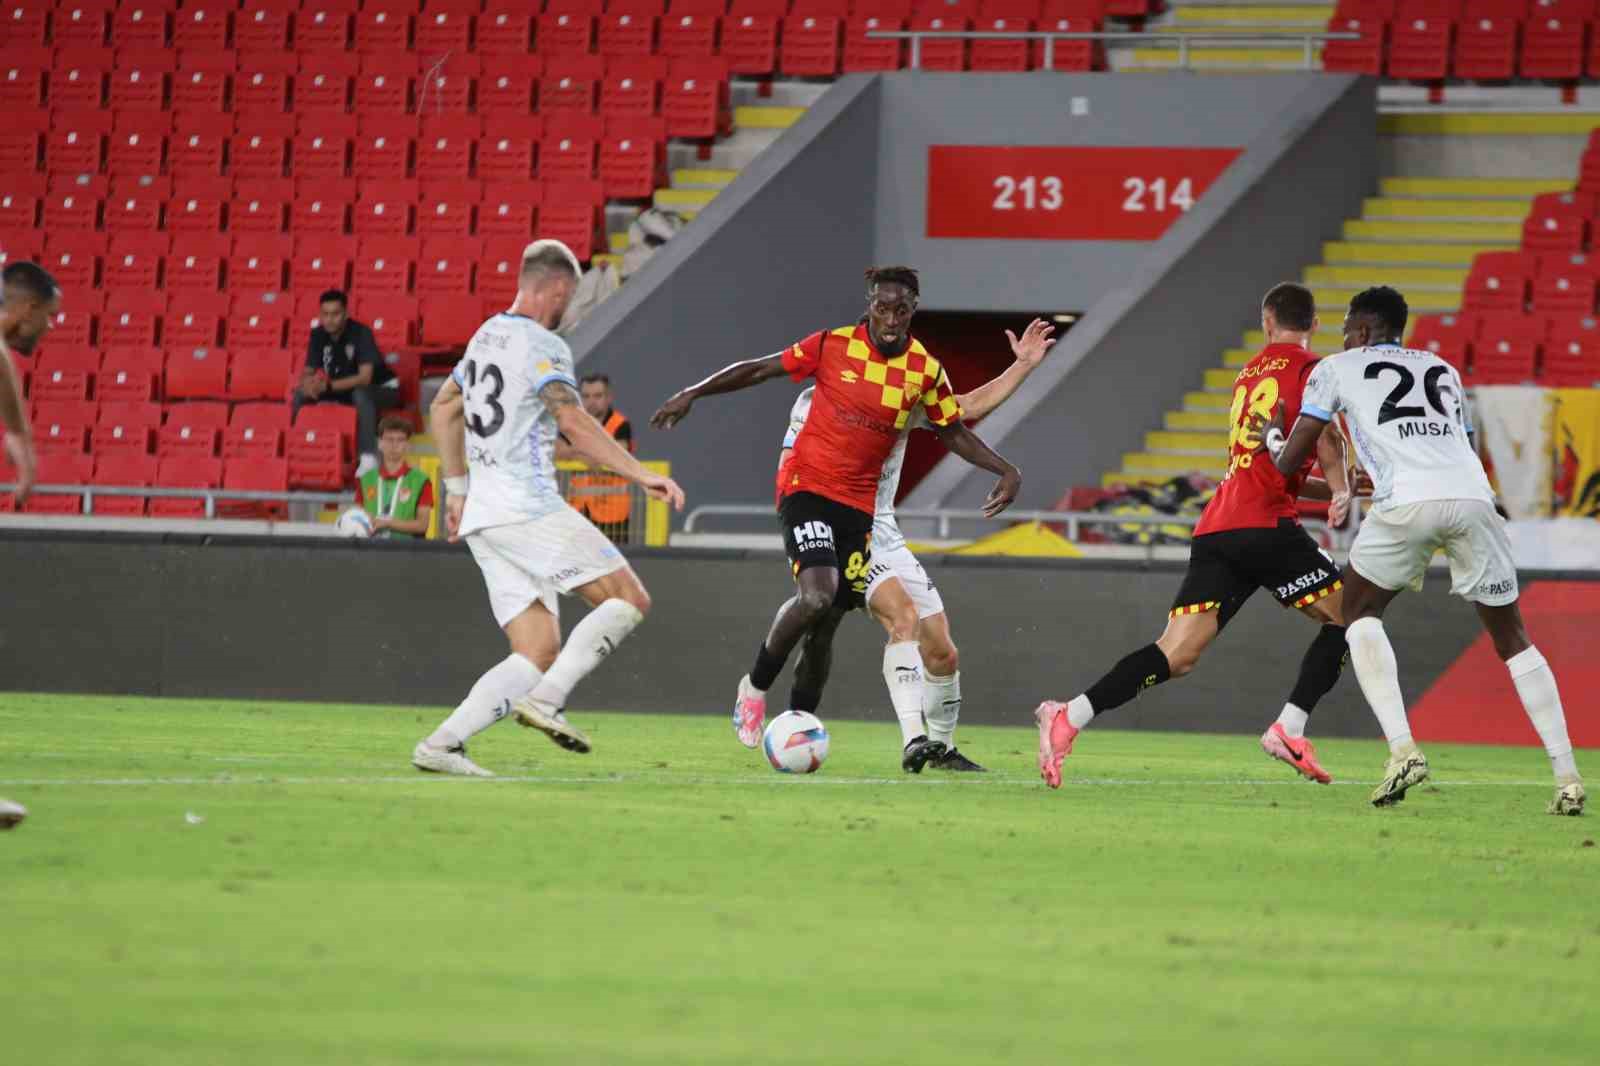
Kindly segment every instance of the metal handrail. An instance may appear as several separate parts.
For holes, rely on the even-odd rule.
[[[896,519],[935,522],[938,539],[950,539],[952,521],[984,521],[1005,524],[1035,522],[1066,525],[1067,540],[1078,540],[1081,525],[1174,525],[1192,527],[1198,522],[1198,516],[1134,514],[1121,515],[1096,512],[1038,510],[1008,510],[997,516],[986,516],[981,510],[949,509],[928,509],[924,510],[896,509]],[[716,516],[729,517],[772,517],[775,511],[771,505],[719,505],[700,505],[690,510],[684,521],[683,533],[693,533],[700,519]]]
[[[1233,30],[1184,33],[1153,31],[1140,32],[1120,31],[1105,32],[1032,31],[872,30],[865,35],[870,39],[911,41],[910,69],[921,69],[921,42],[925,39],[961,39],[972,40],[999,39],[1044,40],[1042,64],[1047,71],[1053,66],[1055,40],[1119,41],[1161,41],[1176,40],[1178,44],[1178,69],[1189,69],[1190,52],[1189,43],[1195,41],[1223,41],[1242,42],[1271,41],[1300,41],[1303,46],[1304,70],[1314,70],[1314,44],[1319,41],[1360,40],[1361,34],[1347,32],[1260,30],[1243,27]]]
[[[324,492],[285,492],[199,488],[171,488],[132,486],[111,486],[72,484],[34,485],[30,492],[39,495],[79,495],[83,497],[84,515],[93,515],[93,501],[96,496],[193,499],[202,496],[205,501],[205,518],[215,518],[217,500],[321,504],[353,502],[355,497],[351,492],[330,493]],[[16,483],[2,483],[0,487],[0,495],[16,492]]]

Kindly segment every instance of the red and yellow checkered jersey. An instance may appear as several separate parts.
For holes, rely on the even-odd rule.
[[[919,404],[931,424],[945,427],[960,419],[961,410],[943,367],[914,337],[903,354],[888,358],[874,347],[864,324],[816,333],[793,345],[783,356],[784,366],[794,380],[815,379],[815,388],[810,413],[796,441],[786,472],[783,495],[808,491],[872,515],[882,467]]]

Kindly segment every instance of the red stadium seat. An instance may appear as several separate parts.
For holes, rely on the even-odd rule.
[[[971,42],[970,70],[987,72],[1022,72],[1030,69],[1030,43],[1026,40],[982,39]],[[985,16],[974,25],[977,30],[991,32],[1020,31],[1033,31],[1033,23],[1028,19],[1016,16],[1006,17],[993,17]]]
[[[604,194],[599,182],[545,182],[544,202],[541,208],[541,224],[547,235],[566,243],[580,260],[586,262],[590,259],[601,237]]]
[[[1535,345],[1542,343],[1548,335],[1549,321],[1545,317],[1516,312],[1487,312],[1477,316],[1475,348],[1485,343],[1494,343],[1502,341],[1526,342]]]
[[[731,130],[731,116],[727,65],[720,59],[709,61],[678,61],[673,64],[670,76],[663,89],[662,113],[667,122],[668,135],[673,137],[712,138]]]
[[[359,56],[360,70],[355,80],[354,99],[355,109],[364,119],[404,113],[409,107],[416,73],[414,57],[404,53],[398,54],[375,53]]]
[[[503,118],[517,120],[530,116],[534,109],[535,87],[543,68],[538,57],[500,56],[486,57],[478,81],[477,105],[479,114],[485,117],[491,137],[496,131],[496,123]]]
[[[621,72],[613,70],[602,80],[600,98],[600,113],[606,120],[650,118],[657,115],[662,83],[667,77],[669,62],[664,58],[650,57],[631,60]]]
[[[528,4],[510,0],[491,0],[476,22],[477,48],[480,54],[498,56],[527,56],[532,49],[533,8]]]
[[[107,77],[114,65],[113,52],[98,45],[81,47],[63,46],[58,39],[55,62],[49,76],[49,101],[52,108],[58,111],[65,109],[94,110],[102,106],[105,96],[105,85]]]
[[[323,429],[297,427],[287,434],[285,447],[288,483],[292,489],[320,491],[338,491],[344,487],[344,476],[338,436]],[[314,410],[313,406],[303,410]]]
[[[1591,388],[1600,385],[1600,322],[1590,315],[1579,319],[1563,321],[1553,327],[1550,338],[1543,348],[1543,362],[1540,382],[1552,387]]]
[[[458,5],[456,11],[431,3],[426,10],[416,16],[414,29],[416,53],[424,57],[465,54],[468,49],[473,20],[472,15]],[[477,10],[477,4],[470,9],[474,14]]]
[[[0,104],[7,112],[28,111],[41,107],[44,101],[46,77],[51,65],[52,54],[48,49],[41,47],[19,49],[14,38],[8,38],[7,50],[0,56]]]
[[[515,239],[524,243],[532,239],[536,231],[542,199],[542,185],[537,182],[494,182],[485,184],[478,217],[478,232],[487,237]]]
[[[91,484],[95,486],[126,488],[150,487],[155,484],[158,477],[158,462],[154,456],[138,452],[117,452],[96,455]],[[139,517],[145,514],[148,502],[147,497],[135,495],[103,495],[96,493],[91,498],[91,513],[98,515],[121,517]]]
[[[229,229],[235,233],[256,236],[281,235],[285,230],[290,202],[294,199],[294,183],[286,179],[276,178],[258,181],[239,181],[235,188],[235,195],[229,218]]]
[[[50,122],[50,114],[41,111],[10,112],[5,123],[0,123],[0,165],[8,175],[39,173],[43,170],[43,145]]]
[[[287,270],[287,264],[293,250],[292,239],[274,231],[271,235],[248,233],[239,235],[227,261],[228,290],[236,303],[241,296],[253,296],[258,302],[262,294],[277,293],[283,289]]]
[[[103,203],[94,187],[84,188],[77,185],[66,185],[52,188],[44,199],[42,210],[42,227],[53,235],[68,231],[92,231],[98,228]]]
[[[114,291],[109,296],[106,312],[100,317],[98,343],[104,347],[155,347],[160,319],[165,309],[165,299],[159,292],[130,290]]]
[[[228,256],[228,240],[220,235],[187,234],[180,232],[174,238],[172,250],[166,264],[165,286],[169,293],[182,294],[186,299],[203,297],[220,290],[222,267]]]
[[[234,350],[263,349],[283,349],[286,342],[287,316],[280,311],[263,306],[243,308],[236,303],[226,325],[228,343]]]
[[[531,116],[515,118],[504,117],[489,121],[485,137],[478,144],[477,174],[482,180],[499,182],[529,180],[534,176],[537,146],[543,134],[544,125],[541,119]]]
[[[294,18],[295,48],[301,52],[338,53],[346,51],[349,44],[352,19],[351,13],[339,5],[318,3],[313,1],[305,4]]]
[[[66,345],[87,345],[92,342],[95,316],[88,310],[64,310],[57,313],[50,337],[50,343]]]
[[[594,178],[599,144],[603,127],[599,119],[589,116],[565,115],[552,117],[546,124],[544,137],[539,150],[540,172],[545,181],[566,180],[586,181]]]
[[[174,14],[172,32],[174,48],[203,52],[219,52],[226,49],[228,37],[228,24],[234,5],[211,0],[190,3]]]
[[[1475,339],[1476,319],[1451,314],[1418,316],[1409,343],[1411,347],[1432,352],[1461,371],[1467,366],[1472,344]]]
[[[887,71],[901,69],[905,64],[906,42],[899,40],[880,40],[869,37],[869,33],[880,31],[898,31],[906,28],[903,19],[873,16],[852,18],[845,28],[842,67],[844,73]]]
[[[1581,251],[1585,247],[1588,228],[1587,221],[1580,217],[1572,216],[1536,215],[1529,216],[1524,222],[1522,244],[1525,249],[1541,252],[1554,252],[1569,253]]]
[[[290,229],[297,238],[313,238],[324,239],[338,237],[346,232],[350,205],[355,200],[356,182],[331,175],[320,179],[305,179],[296,182],[296,194],[290,208]]]
[[[102,111],[80,111],[66,112],[56,111],[53,116],[46,144],[46,162],[53,175],[94,174],[100,171],[104,141],[111,132],[113,125],[111,113]]]
[[[152,233],[146,234],[132,234],[122,233],[114,236],[103,264],[102,284],[114,293],[120,290],[139,290],[152,291],[156,288],[170,243],[165,234]]]
[[[546,118],[556,113],[591,114],[595,109],[598,84],[604,76],[604,60],[597,56],[566,56],[547,60],[539,89],[539,108]]]
[[[393,54],[409,51],[410,45],[412,9],[391,0],[378,0],[363,7],[357,18],[355,26],[355,51],[367,54]]]
[[[176,70],[175,55],[172,51],[159,50],[152,52],[118,52],[116,68],[110,80],[109,105],[118,112],[159,112],[166,106],[169,80]]]
[[[357,426],[357,417],[353,406],[330,403],[322,403],[303,406],[295,418],[292,428],[296,433],[319,432],[338,441],[340,449],[341,461],[353,461],[355,457],[355,442]],[[295,443],[293,433],[285,442],[291,446]]]
[[[248,350],[235,350],[231,352],[228,397],[233,400],[272,400],[282,404],[291,392],[302,363],[301,359],[280,349]]]
[[[1515,384],[1532,383],[1539,350],[1538,344],[1529,340],[1503,339],[1499,340],[1480,340],[1474,347],[1471,380],[1473,384]]]
[[[114,0],[70,0],[55,10],[52,27],[52,41],[58,49],[66,47],[101,47],[107,43],[110,17],[115,8]]]
[[[563,13],[547,13],[538,17],[535,43],[538,51],[547,57],[560,56],[567,57],[585,55],[592,51],[596,19],[595,14]]]
[[[458,299],[424,296],[420,302],[421,338],[424,344],[443,344],[452,345],[465,343],[481,324],[480,309],[476,304],[466,304]]]
[[[1453,68],[1456,78],[1484,81],[1508,81],[1513,77],[1516,66],[1519,26],[1515,19],[1503,17],[1481,17],[1465,20],[1456,26]]]
[[[1521,311],[1525,307],[1530,279],[1525,273],[1506,273],[1501,265],[1491,262],[1485,265],[1475,264],[1467,279],[1463,292],[1462,309],[1468,311]]]
[[[415,238],[396,236],[362,239],[353,269],[352,290],[364,296],[402,296],[410,292],[412,271],[420,253],[419,241]]]
[[[245,402],[233,405],[228,426],[223,436],[222,451],[225,460],[249,457],[273,459],[282,454],[283,439],[290,427],[290,406],[284,403]]]
[[[228,80],[234,71],[234,55],[230,52],[181,53],[179,67],[172,77],[171,102],[175,114],[192,114],[200,112],[222,112],[225,107]]]
[[[1399,20],[1392,24],[1387,73],[1392,78],[1420,81],[1441,81],[1448,75],[1452,29],[1450,21],[1439,18],[1419,17]]]
[[[107,151],[107,172],[113,176],[153,176],[161,173],[166,139],[171,131],[171,115],[164,113],[149,114],[120,114],[116,116]]]
[[[419,183],[412,179],[396,179],[389,181],[367,181],[360,183],[358,198],[352,212],[352,228],[357,237],[404,237],[410,232],[412,208],[420,197]]]
[[[418,292],[427,296],[464,296],[472,292],[473,270],[482,251],[481,242],[475,239],[451,241],[435,239],[423,244],[418,262],[416,286]]]
[[[1524,24],[1518,68],[1523,78],[1576,80],[1581,77],[1584,65],[1585,24],[1581,21],[1556,17],[1538,16]]]
[[[233,77],[233,109],[241,118],[240,132],[245,131],[244,117],[283,115],[287,111],[291,81],[298,68],[294,53],[255,53],[242,56]]]
[[[163,457],[158,462],[157,485],[162,488],[216,489],[221,487],[221,460],[211,456],[183,454]],[[195,518],[206,517],[205,501],[203,497],[157,497],[150,500],[149,510],[150,516],[174,518],[184,517]]]
[[[666,183],[665,123],[663,118],[609,121],[605,136],[600,145],[599,172],[606,197],[620,199],[645,199],[653,196],[655,189]]]
[[[235,47],[241,52],[281,52],[288,49],[290,16],[293,12],[293,6],[279,6],[263,0],[248,0],[245,9],[236,13],[234,25]]]
[[[175,179],[184,180],[197,177],[214,178],[221,176],[226,148],[234,127],[234,117],[230,114],[196,113],[192,115],[179,114],[175,120],[175,128],[168,147],[168,170]]]
[[[842,20],[839,16],[811,13],[797,13],[783,19],[779,67],[784,75],[802,77],[835,77],[840,71],[842,48]]]
[[[228,353],[219,347],[169,351],[165,366],[165,395],[169,400],[188,399],[218,399],[227,397]]]
[[[290,115],[240,115],[236,131],[230,142],[230,169],[235,179],[254,180],[270,180],[282,178],[286,172],[288,142],[294,134],[294,120]]]
[[[729,71],[737,75],[770,75],[776,70],[779,18],[774,15],[747,14],[730,16],[722,21],[721,57],[728,62]]]
[[[119,48],[147,48],[160,49],[166,47],[168,34],[168,5],[133,2],[125,2],[117,10],[112,20],[111,35],[112,43]]]
[[[360,121],[360,131],[355,148],[354,173],[357,178],[394,178],[408,176],[411,172],[411,160],[414,142],[419,132],[418,119],[410,116],[365,116]]]
[[[298,293],[322,292],[331,289],[346,289],[350,263],[351,242],[341,236],[319,236],[307,238],[297,238],[295,252],[290,262],[289,290]]]
[[[250,457],[226,461],[222,485],[224,489],[240,492],[265,492],[285,494],[289,491],[289,475],[288,460],[281,458]],[[289,504],[284,500],[232,500],[218,499],[216,511],[217,517],[277,521],[287,520]]]
[[[654,49],[657,13],[646,5],[624,0],[613,0],[610,10],[598,21],[598,53],[610,59],[630,60],[650,56]]]
[[[463,238],[472,234],[472,211],[482,198],[482,184],[474,181],[424,182],[416,210],[416,227],[418,235],[424,238],[432,237]],[[489,151],[489,145],[480,143],[480,152]],[[483,170],[483,157],[480,157],[480,174]]]
[[[417,82],[418,112],[427,116],[458,115],[466,116],[470,109],[472,89],[481,74],[481,67],[477,57],[469,54],[450,54],[437,58],[425,54],[419,57],[424,68],[419,74]]]
[[[191,350],[199,348],[216,348],[221,342],[222,329],[229,309],[226,295],[214,292],[175,293],[163,320],[163,341],[166,348],[177,350]]]
[[[12,0],[0,7],[0,23],[6,44],[11,47],[42,46],[46,44],[48,16],[55,5],[38,0]]]
[[[1558,268],[1538,275],[1533,284],[1533,310],[1539,314],[1578,314],[1587,316],[1595,311],[1597,284],[1595,273],[1590,270],[1563,270]]]
[[[482,260],[476,286],[486,308],[483,317],[487,318],[508,306],[515,296],[518,286],[521,256],[525,241],[507,238],[492,238]]]
[[[97,382],[97,391],[102,402],[135,403],[143,404],[155,400],[159,394],[162,369],[162,359],[160,351],[121,350],[113,349],[107,351]]]
[[[481,120],[474,116],[424,118],[417,144],[417,172],[431,180],[465,180],[471,176],[472,147],[482,135]]]
[[[921,42],[920,69],[934,71],[960,71],[966,68],[967,41],[960,39],[928,39]],[[962,16],[951,16],[922,14],[912,20],[911,29],[918,30],[964,31],[971,28],[968,19]],[[908,50],[908,66],[915,64]]]
[[[85,401],[79,401],[86,410],[82,413],[71,417],[58,416],[49,412],[45,405],[64,403],[62,401],[36,400],[33,421],[35,450],[41,455],[60,455],[77,456],[86,455],[94,420],[94,405]]]
[[[41,485],[81,485],[89,483],[92,476],[93,460],[85,454],[53,453],[40,451],[36,471],[37,483]],[[53,494],[37,492],[28,499],[23,508],[26,513],[43,514],[79,514],[82,510],[82,496],[78,494]]]
[[[174,233],[199,237],[215,236],[221,233],[224,207],[233,197],[233,184],[225,179],[203,178],[189,178],[182,183],[182,192],[168,200],[166,212],[166,228]]]
[[[1051,54],[1047,62],[1042,42],[1037,42],[1034,50],[1034,63],[1037,68],[1061,71],[1092,71],[1105,69],[1106,64],[1103,46],[1099,41],[1059,39],[1052,42]],[[1062,16],[1050,19],[1040,25],[1040,29],[1076,33],[1093,32],[1099,29],[1099,23],[1091,18]]]
[[[418,305],[416,298],[408,295],[391,295],[376,303],[376,310],[370,315],[369,322],[381,352],[389,353],[412,344],[412,323],[417,319]]]
[[[110,413],[103,408],[92,432],[92,453],[99,457],[122,455],[152,457],[154,437],[159,424],[159,404],[114,404]],[[138,408],[154,408],[156,415],[155,422],[125,417],[121,412]]]
[[[69,365],[50,364],[42,359],[36,368],[31,383],[30,397],[36,401],[89,401],[95,376],[95,371]]]
[[[326,113],[307,117],[302,120],[300,132],[293,139],[293,169],[296,182],[310,181],[319,185],[327,180],[344,178],[348,169],[352,143],[356,136],[356,121],[354,117],[340,113]]]
[[[359,60],[355,55],[301,53],[297,72],[294,78],[294,110],[299,115],[344,116],[351,101],[353,84],[360,70]],[[317,129],[319,124],[301,122],[302,133]],[[295,164],[299,169],[298,155]]]
[[[660,39],[657,53],[671,60],[687,59],[692,60],[712,58],[715,54],[716,48],[717,20],[715,16],[699,14],[686,14],[675,11],[660,20]]]
[[[33,229],[39,220],[42,197],[39,193],[31,190],[0,192],[0,231],[11,232]]]
[[[144,177],[136,179],[120,178],[110,191],[104,206],[104,227],[112,235],[154,234],[160,229],[164,205],[171,193],[170,179]]]

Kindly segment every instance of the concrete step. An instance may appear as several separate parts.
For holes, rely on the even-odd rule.
[[[1144,446],[1147,452],[1161,454],[1212,457],[1226,453],[1228,441],[1227,432],[1199,432],[1160,430],[1146,432]]]
[[[1364,220],[1400,219],[1422,221],[1444,220],[1473,222],[1514,220],[1519,223],[1528,215],[1531,199],[1461,199],[1377,197],[1364,199],[1362,216]]]
[[[1533,179],[1436,178],[1390,177],[1380,180],[1380,194],[1385,197],[1413,197],[1515,199],[1528,200],[1543,193],[1570,191],[1573,183],[1563,180]]]
[[[688,168],[673,169],[669,179],[673,188],[713,189],[720,190],[731,184],[739,173],[735,169]]]
[[[1478,254],[1496,251],[1513,250],[1518,246],[1511,242],[1474,244],[1424,243],[1393,244],[1368,241],[1343,241],[1324,243],[1324,263],[1331,265],[1369,265],[1386,269],[1391,266],[1469,267]]]
[[[1336,329],[1347,310],[1350,300],[1367,284],[1356,287],[1317,287],[1312,289],[1319,315],[1326,326],[1330,321]],[[1451,291],[1403,290],[1412,314],[1431,313],[1459,310],[1461,301],[1460,290]]]
[[[1171,480],[1172,474],[1145,470],[1124,470],[1102,475],[1101,488],[1110,488],[1120,485],[1155,485]]]
[[[1226,463],[1221,457],[1221,453],[1210,459],[1200,456],[1172,455],[1144,452],[1123,454],[1122,470],[1155,474],[1164,474],[1169,477],[1196,472],[1219,478],[1226,472]]]
[[[1375,220],[1349,220],[1344,224],[1343,235],[1347,241],[1376,241],[1413,243],[1419,241],[1452,242],[1476,244],[1495,242],[1520,243],[1522,228],[1520,221],[1409,221],[1385,219]]]
[[[1224,367],[1234,370],[1241,369],[1257,354],[1257,350],[1241,348],[1235,348],[1224,351]]]
[[[1183,395],[1183,412],[1187,414],[1213,414],[1219,412],[1225,417],[1230,409],[1231,395],[1227,393],[1218,394],[1206,391],[1190,391]],[[1230,386],[1232,381],[1230,376],[1229,381]]]
[[[735,108],[734,121],[736,127],[743,129],[785,130],[803,117],[807,109],[803,107],[792,107],[761,105],[759,106],[742,106]]]
[[[1215,368],[1204,371],[1203,383],[1205,390],[1209,392],[1231,392],[1238,374],[1235,370],[1226,368]]]
[[[1221,26],[1276,27],[1308,27],[1323,28],[1333,16],[1334,6],[1317,4],[1297,5],[1270,4],[1252,5],[1220,4],[1187,4],[1173,8],[1171,15],[1173,24],[1162,29],[1175,29],[1192,24],[1205,24]]]
[[[1194,70],[1231,71],[1306,70],[1303,47],[1242,47],[1220,43],[1193,42],[1189,47],[1189,68]],[[1176,47],[1141,47],[1130,49],[1119,49],[1116,69],[1134,71],[1180,70],[1180,50]],[[1314,45],[1312,69],[1320,69],[1321,48]]]
[[[1303,281],[1310,286],[1342,285],[1363,287],[1373,284],[1389,284],[1409,294],[1414,291],[1433,291],[1455,292],[1463,288],[1469,269],[1458,268],[1384,266],[1376,268],[1367,266],[1323,265],[1307,268]]]
[[[704,208],[717,194],[718,190],[699,188],[664,188],[657,190],[653,202],[660,209],[680,212],[697,211]]]
[[[1164,425],[1167,430],[1182,432],[1214,432],[1221,431],[1225,437],[1228,426],[1227,411],[1184,411],[1168,412],[1164,417]]]

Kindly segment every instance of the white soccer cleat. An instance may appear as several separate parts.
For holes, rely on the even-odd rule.
[[[754,687],[747,674],[740,680],[732,716],[732,723],[739,741],[744,746],[752,749],[761,746],[766,706],[766,694]]]
[[[1413,751],[1406,755],[1392,758],[1386,764],[1384,779],[1371,795],[1371,803],[1377,807],[1393,806],[1403,800],[1407,790],[1421,783],[1429,777],[1429,770],[1426,758],[1420,751]]]
[[[580,754],[587,754],[592,750],[590,741],[584,733],[568,721],[561,710],[549,708],[525,695],[512,706],[517,724],[542,731],[561,748]]]
[[[20,824],[27,816],[27,809],[16,802],[0,798],[0,830],[10,829]]]
[[[1586,793],[1582,782],[1571,782],[1557,788],[1553,799],[1547,808],[1547,813],[1553,815],[1578,816],[1583,814],[1586,800]]]
[[[464,745],[449,749],[431,747],[425,739],[414,748],[412,761],[414,766],[421,771],[476,777],[495,777],[493,773],[477,765],[467,757]]]

